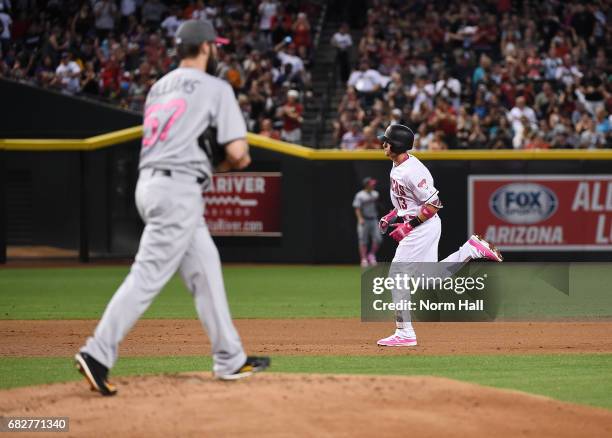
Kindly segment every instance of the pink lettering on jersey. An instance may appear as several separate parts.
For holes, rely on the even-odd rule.
[[[397,181],[392,178],[390,179],[391,185],[391,190],[395,197],[401,209],[407,209],[407,203],[406,199],[407,195],[405,188]]]
[[[143,125],[144,133],[142,143],[143,147],[150,147],[158,141],[165,141],[168,135],[169,130],[178,119],[186,111],[186,104],[185,99],[174,99],[164,104],[154,104],[147,108],[145,112]],[[163,127],[159,127],[163,122]],[[167,117],[168,113],[171,116]]]
[[[404,187],[397,181],[392,178],[391,179],[391,189],[394,194],[399,197],[403,197],[407,196],[407,194]]]

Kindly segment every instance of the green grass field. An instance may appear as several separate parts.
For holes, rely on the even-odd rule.
[[[358,267],[336,266],[332,267],[288,266],[231,266],[224,268],[225,281],[233,316],[237,318],[294,318],[317,317],[360,317],[360,271]],[[59,269],[0,269],[0,319],[98,319],[109,300],[128,272],[128,267],[99,267],[93,268]],[[178,277],[174,277],[156,299],[143,318],[197,318],[191,296]]]
[[[561,400],[598,406],[612,409],[612,354],[569,354],[565,355],[409,356],[367,356],[353,357],[331,356],[273,356],[273,371],[280,372],[343,373],[401,375],[436,375],[503,388],[510,388],[553,397]],[[360,269],[355,267],[319,266],[228,266],[224,270],[232,314],[238,318],[360,317]],[[0,319],[10,320],[29,319],[98,319],[113,292],[129,270],[126,266],[66,269],[0,269]],[[0,388],[75,380],[80,378],[73,368],[70,358],[15,358],[1,357],[0,362]],[[113,371],[113,376],[209,370],[211,365],[209,357],[123,357]],[[145,318],[196,318],[191,298],[178,278],[174,278],[146,313]]]

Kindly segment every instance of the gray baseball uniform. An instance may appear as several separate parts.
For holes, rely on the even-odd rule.
[[[199,146],[198,139],[209,126],[217,127],[217,141],[222,144],[246,137],[246,127],[232,90],[226,82],[191,68],[179,68],[166,75],[153,86],[147,97],[144,116],[144,131],[139,169],[140,173],[135,195],[137,208],[145,224],[138,251],[130,272],[109,303],[94,333],[82,350],[110,369],[117,360],[119,344],[174,273],[178,271],[193,296],[198,315],[211,340],[215,375],[232,374],[245,362],[246,358],[239,336],[233,324],[227,302],[218,252],[204,221],[204,203],[202,199],[202,183],[211,178],[212,168],[209,158]]]
[[[364,219],[364,224],[357,224],[357,232],[360,245],[368,245],[368,242],[373,242],[380,243],[382,239],[378,226],[378,213],[376,204],[379,198],[379,194],[377,191],[373,190],[369,192],[365,190],[360,190],[355,196],[352,204],[353,208],[359,208]]]

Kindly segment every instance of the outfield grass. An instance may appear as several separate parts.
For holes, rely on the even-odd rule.
[[[392,375],[434,375],[501,388],[514,389],[551,397],[561,400],[612,409],[612,354],[583,354],[579,355],[543,355],[427,356],[372,356],[350,357],[328,356],[285,356],[273,357],[272,372],[330,373]],[[47,383],[77,380],[81,379],[69,358],[0,358],[0,388],[6,388]],[[119,376],[211,370],[211,359],[208,357],[128,357],[120,359],[112,374]]]
[[[231,266],[223,268],[228,297],[233,316],[237,318],[263,318],[360,317],[360,268],[349,266]],[[98,319],[113,294],[128,273],[129,267],[95,267],[67,269],[62,268],[46,269],[0,269],[0,319]],[[156,299],[143,318],[158,318],[177,319],[197,317],[191,297],[179,277],[175,276]]]
[[[361,269],[353,266],[259,266],[230,266],[223,268],[232,315],[237,318],[258,318],[359,317],[361,302]],[[612,279],[612,264],[572,264],[571,269],[551,268],[549,275],[527,264],[482,264],[480,268],[492,273],[498,271],[504,287],[500,315],[512,319],[542,320],[560,318],[610,318],[612,314],[612,296],[609,292]],[[98,319],[112,295],[126,276],[129,267],[91,267],[87,268],[23,269],[0,269],[0,319]],[[180,279],[176,275],[164,289],[147,312],[144,318],[197,318],[192,299]],[[571,290],[567,294],[556,289],[564,284]]]

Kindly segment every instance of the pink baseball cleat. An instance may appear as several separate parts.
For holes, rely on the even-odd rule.
[[[381,346],[398,347],[409,347],[417,345],[417,341],[416,337],[407,338],[403,337],[394,334],[386,338],[381,339],[377,341],[377,345]]]
[[[470,238],[467,242],[471,245],[473,254],[472,258],[485,258],[494,261],[498,262],[502,262],[503,258],[499,250],[493,245],[484,240],[481,236],[474,234]]]
[[[375,255],[371,253],[369,255],[368,253],[367,259],[370,266],[375,266],[377,265],[377,261]]]

